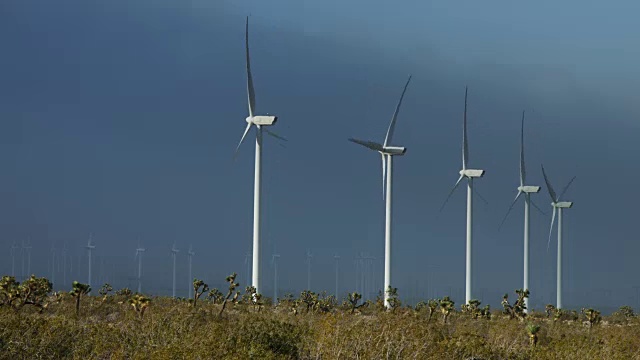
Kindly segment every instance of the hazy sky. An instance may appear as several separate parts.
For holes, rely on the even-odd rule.
[[[133,286],[134,252],[139,237],[146,248],[144,289],[159,294],[170,294],[170,247],[174,240],[179,248],[179,292],[187,294],[186,249],[194,244],[194,275],[220,287],[226,275],[236,271],[245,287],[245,253],[251,249],[253,202],[253,143],[247,141],[234,163],[231,156],[246,124],[246,79],[244,59],[244,20],[250,14],[251,48],[258,112],[280,116],[273,130],[290,139],[283,148],[274,138],[266,138],[264,151],[263,264],[265,293],[272,294],[271,253],[280,252],[281,291],[299,291],[306,286],[305,249],[314,252],[312,289],[333,291],[333,254],[341,255],[341,291],[354,290],[354,255],[365,251],[378,258],[376,281],[382,283],[384,209],[379,155],[346,141],[352,136],[381,142],[408,73],[413,75],[397,125],[393,143],[408,147],[407,155],[394,160],[394,282],[403,297],[432,297],[451,292],[459,304],[464,296],[465,192],[461,187],[441,214],[438,209],[459,174],[464,85],[469,85],[470,166],[487,170],[475,186],[490,204],[475,200],[474,296],[498,306],[501,294],[522,286],[522,204],[517,205],[500,233],[497,228],[518,187],[519,123],[521,110],[527,109],[526,148],[529,185],[544,185],[539,164],[543,163],[557,191],[574,175],[578,177],[565,198],[576,203],[565,215],[565,303],[569,305],[639,305],[636,300],[638,243],[634,207],[640,194],[634,180],[639,176],[640,126],[636,91],[640,84],[637,16],[640,6],[637,2],[538,1],[530,4],[505,1],[261,1],[6,1],[0,3],[0,219],[1,273],[11,272],[10,244],[32,238],[32,272],[50,277],[51,247],[62,248],[64,241],[73,260],[73,279],[86,280],[86,240],[93,231],[96,246],[94,274],[119,286]],[[532,211],[531,282],[534,306],[555,301],[555,235],[547,252],[550,217]],[[549,197],[545,188],[532,199],[550,215]],[[63,272],[55,271],[58,284]]]

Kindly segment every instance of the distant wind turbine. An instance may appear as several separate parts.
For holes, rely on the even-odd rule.
[[[386,290],[391,286],[391,260],[392,210],[392,156],[400,155],[404,155],[407,149],[404,147],[390,146],[392,139],[397,118],[402,102],[404,96],[411,79],[410,75],[404,87],[399,101],[396,107],[393,115],[383,144],[351,138],[349,140],[380,153],[382,162],[383,194],[383,200],[386,196],[385,244],[385,262],[384,293],[384,305],[389,308],[389,295]],[[386,182],[386,195],[385,192],[385,180]]]
[[[176,296],[176,256],[179,251],[176,247],[174,242],[172,246],[171,253],[173,261],[173,278],[172,297],[175,298]]]
[[[525,157],[524,152],[524,123],[525,113],[523,110],[521,125],[520,170],[520,185],[517,189],[518,191],[516,196],[508,210],[500,226],[501,228],[520,196],[524,193],[525,204],[524,209],[524,271],[523,290],[529,290],[529,243],[530,229],[529,225],[530,217],[530,202],[531,204],[530,193],[539,193],[540,187],[538,186],[527,186],[526,183]],[[525,312],[528,312],[529,306],[529,299],[525,297],[525,304],[526,308]]]
[[[271,261],[274,271],[274,287],[273,304],[277,306],[278,300],[278,261],[281,255],[277,254],[272,254],[272,263]]]
[[[62,255],[63,269],[63,282],[62,286],[64,289],[67,285],[67,258],[66,255],[67,257],[66,239],[63,243]]]
[[[92,280],[92,250],[95,249],[95,245],[92,244],[92,233],[90,233],[89,239],[86,248],[88,252],[88,285],[91,286]]]
[[[23,246],[27,256],[27,276],[30,276],[31,274],[31,250],[32,248],[31,243],[31,239],[30,236],[27,240],[27,244]]]
[[[452,189],[448,195],[440,210],[442,211],[456,189],[463,179],[467,177],[467,202],[466,257],[466,273],[465,296],[465,304],[468,304],[472,297],[472,234],[473,192],[473,179],[483,177],[485,170],[480,170],[467,168],[469,159],[469,155],[467,135],[467,102],[468,88],[465,86],[465,99],[463,119],[462,163],[462,168],[459,172],[460,176]]]
[[[307,268],[307,290],[311,291],[311,261],[313,257],[313,254],[309,251],[311,250],[307,250],[306,256]]]
[[[247,125],[235,152],[234,159],[237,154],[240,147],[252,126],[256,125],[255,160],[254,191],[253,247],[252,276],[252,284],[255,288],[257,293],[261,293],[260,280],[260,242],[261,182],[261,158],[262,138],[263,130],[269,135],[282,140],[287,140],[267,129],[266,127],[276,124],[277,116],[268,115],[264,116],[255,115],[255,95],[250,63],[248,29],[248,18],[247,16],[245,38],[247,81],[248,103],[249,116],[246,119]]]
[[[575,176],[570,180],[558,197],[557,196],[546,174],[543,166],[541,166],[546,185],[550,196],[552,200],[551,206],[553,207],[553,211],[550,229],[547,249],[549,248],[551,237],[556,215],[557,212],[558,218],[557,237],[558,241],[557,248],[557,286],[556,293],[557,297],[556,302],[556,308],[560,309],[563,308],[562,301],[562,241],[563,221],[562,214],[564,209],[572,208],[573,202],[560,201],[575,179]]]
[[[338,285],[339,277],[339,262],[340,256],[336,255],[334,255],[335,265],[335,298],[337,302],[339,300],[339,296],[338,289],[339,289]]]
[[[135,254],[135,258],[137,258],[138,262],[137,283],[138,287],[137,291],[138,293],[142,293],[141,281],[142,273],[142,259],[143,253],[147,250],[141,246],[140,239],[138,242],[138,247],[136,250]]]
[[[51,246],[51,281],[53,285],[53,287],[54,289],[56,285],[55,281],[55,277],[56,267],[55,269],[56,261],[55,263],[56,257],[56,251],[53,240]]]
[[[20,248],[16,243],[14,240],[12,247],[11,245],[11,249],[12,265],[11,275],[15,278],[15,254],[16,250]]]
[[[190,245],[187,253],[188,257],[188,265],[189,281],[188,285],[189,293],[188,291],[189,297],[187,298],[191,299],[193,296],[193,282],[194,278],[192,276],[192,265],[193,255],[194,257],[195,253],[193,250],[192,245]]]

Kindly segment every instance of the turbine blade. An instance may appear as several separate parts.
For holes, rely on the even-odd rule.
[[[548,192],[554,203],[558,201],[558,199],[555,192],[552,187],[550,181],[549,181],[543,166],[541,165],[542,170],[544,179],[547,186]]]
[[[251,127],[252,123],[248,123],[247,127],[246,127],[244,132],[234,154],[234,159],[236,158],[240,147],[244,140]]]
[[[404,96],[408,86],[411,80],[411,75],[410,75],[407,81],[403,90],[399,101],[397,105],[393,115],[385,138],[384,145],[385,147],[388,146],[392,139],[397,118],[403,99]]]
[[[383,153],[381,153],[382,165],[382,187],[383,201],[386,197],[386,192],[385,194],[386,188],[386,161],[385,154]]]
[[[518,191],[518,192],[515,198],[508,209],[508,210],[503,219],[498,229],[499,232],[501,228],[502,227],[511,211],[516,203],[518,199],[522,193],[522,191]]]
[[[532,200],[530,200],[530,202],[542,215],[547,216],[546,212],[545,212]]]
[[[463,152],[462,156],[463,164],[463,169],[466,169],[467,167],[468,162],[469,158],[468,143],[467,136],[467,103],[468,87],[465,87],[465,101],[464,105],[463,124]]]
[[[522,114],[521,131],[521,139],[520,160],[520,185],[524,187],[526,180],[525,162],[524,147],[524,122],[525,112],[524,110]]]
[[[473,187],[473,190],[476,195],[486,204],[484,205],[488,205],[488,201],[484,198],[476,188],[477,187]]]
[[[247,80],[248,106],[249,110],[249,116],[253,117],[254,112],[255,108],[255,97],[254,88],[251,71],[250,64],[249,44],[248,25],[248,15],[246,21],[246,38],[245,36],[246,44],[245,42],[246,48],[246,58]]]
[[[383,151],[383,146],[380,144],[374,142],[361,140],[356,139],[352,138],[347,139],[350,141],[366,147],[373,150],[378,151]]]
[[[556,209],[557,209],[554,205],[553,210],[553,211],[551,223],[549,234],[547,250],[548,251],[549,249],[551,238],[553,228],[556,216]]]
[[[563,197],[575,179],[576,177],[574,176],[565,187],[561,193],[558,199],[564,198]]]
[[[264,130],[267,134],[273,137],[283,141],[287,141],[289,140],[277,134],[265,127]]]
[[[441,207],[440,209],[440,213],[442,211],[452,195],[464,177],[464,175],[461,175],[450,192],[449,193],[445,201]]]

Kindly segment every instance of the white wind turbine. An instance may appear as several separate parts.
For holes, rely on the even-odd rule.
[[[468,88],[465,86],[465,99],[463,119],[463,131],[462,154],[462,168],[459,172],[460,176],[441,207],[441,212],[454,192],[463,179],[467,177],[467,197],[466,240],[466,272],[465,295],[465,304],[468,304],[472,297],[472,234],[473,192],[473,179],[483,177],[485,170],[468,169],[469,153],[467,135],[467,102]]]
[[[175,298],[176,296],[176,256],[179,251],[176,247],[174,242],[172,246],[171,253],[173,261],[173,276],[172,297]]]
[[[236,149],[235,156],[249,131],[254,124],[256,128],[255,157],[254,192],[254,208],[253,231],[253,249],[252,272],[252,284],[255,288],[257,293],[261,293],[260,280],[260,215],[261,209],[260,205],[261,201],[261,154],[263,129],[268,134],[282,140],[287,140],[265,128],[275,124],[277,120],[277,116],[266,115],[266,116],[255,115],[255,95],[250,65],[248,30],[248,17],[247,17],[245,38],[247,81],[248,103],[249,116],[246,119],[247,125],[240,141]]]
[[[313,254],[309,251],[311,250],[307,250],[306,256],[307,268],[307,290],[311,291],[311,263],[313,256]]]
[[[339,300],[338,295],[339,295],[338,292],[339,268],[339,262],[340,256],[338,255],[334,255],[335,265],[335,298],[337,302]]]
[[[518,191],[516,196],[508,210],[500,226],[501,228],[512,209],[520,196],[524,194],[525,203],[524,212],[524,269],[523,290],[529,290],[529,245],[530,229],[529,225],[530,217],[530,203],[531,205],[530,193],[539,193],[540,187],[538,186],[530,186],[526,185],[525,155],[524,154],[524,121],[525,113],[523,110],[521,125],[521,136],[520,159],[520,185],[517,189]],[[528,312],[529,306],[529,299],[525,297],[525,312]]]
[[[88,285],[91,286],[92,278],[92,252],[94,248],[95,250],[95,245],[92,244],[92,233],[90,233],[89,239],[86,248],[88,252]]]
[[[188,287],[189,291],[188,294],[189,294],[188,298],[191,299],[193,296],[193,282],[194,278],[192,276],[192,263],[193,257],[195,254],[194,250],[193,252],[192,244],[190,244],[187,254],[188,256],[188,266],[189,280]]]
[[[575,179],[575,176],[570,180],[558,197],[548,179],[543,166],[541,166],[546,185],[550,196],[552,200],[551,206],[553,207],[553,211],[548,242],[548,249],[550,244],[552,232],[557,212],[558,217],[557,237],[558,241],[557,248],[557,271],[556,308],[561,309],[562,307],[562,241],[563,221],[562,214],[564,209],[572,208],[573,202],[561,201],[561,199]]]
[[[393,115],[383,144],[376,143],[371,141],[366,141],[350,138],[349,141],[362,145],[381,154],[382,164],[383,192],[383,200],[386,196],[385,229],[385,266],[384,289],[384,302],[386,307],[389,307],[389,297],[386,290],[391,286],[391,257],[392,195],[392,156],[400,155],[404,155],[407,149],[404,147],[390,146],[392,139],[397,118],[404,95],[411,80],[411,76],[409,76]],[[386,186],[386,194],[385,193],[385,184]]]
[[[281,255],[277,254],[272,254],[272,262],[271,262],[274,269],[274,287],[273,304],[277,306],[278,300],[278,261]]]
[[[139,239],[138,244],[139,242],[137,250],[136,248],[135,258],[133,259],[137,258],[138,262],[137,283],[138,287],[137,288],[137,292],[141,294],[142,293],[141,286],[142,266],[142,259],[143,253],[147,250],[144,248],[142,248],[141,244]]]

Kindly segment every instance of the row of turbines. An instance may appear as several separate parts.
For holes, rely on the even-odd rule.
[[[277,115],[257,115],[255,93],[250,63],[249,42],[249,24],[247,16],[245,31],[245,38],[248,108],[249,115],[245,120],[247,124],[236,150],[236,155],[250,130],[255,127],[254,211],[253,228],[252,284],[260,294],[261,290],[260,258],[261,212],[261,173],[263,137],[264,133],[279,139],[287,140],[268,129],[277,122]],[[385,202],[384,290],[388,289],[392,284],[392,196],[393,192],[392,181],[393,173],[392,160],[394,156],[404,155],[408,149],[404,147],[391,145],[398,115],[406,92],[411,80],[409,76],[396,106],[383,143],[349,138],[350,141],[381,154],[383,187],[382,195]],[[464,179],[467,183],[466,244],[466,263],[465,304],[472,300],[472,259],[474,180],[482,178],[486,170],[470,168],[469,163],[469,150],[467,132],[467,110],[468,88],[465,88],[462,147],[462,168],[459,172],[459,177],[439,210],[442,211],[450,198]],[[527,185],[526,178],[524,147],[524,124],[525,114],[523,110],[522,117],[520,154],[520,184],[517,188],[517,194],[505,216],[505,220],[520,197],[524,197],[524,270],[523,289],[529,290],[529,239],[530,235],[529,216],[531,202],[531,195],[540,192],[540,186]],[[553,213],[549,235],[549,247],[556,214],[558,218],[557,237],[557,273],[556,304],[557,308],[562,308],[562,238],[563,210],[572,207],[573,202],[563,201],[563,197],[575,178],[571,179],[558,196],[554,190],[543,167],[542,172],[550,196]],[[384,304],[389,307],[389,294],[384,291]]]

